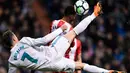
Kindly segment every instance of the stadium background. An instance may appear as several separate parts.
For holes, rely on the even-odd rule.
[[[130,73],[130,28],[129,30],[130,24],[130,0],[101,0],[103,4],[103,11],[104,13],[93,21],[89,26],[86,31],[81,34],[77,37],[82,41],[82,58],[83,62],[91,64],[108,69],[122,70],[127,72]],[[0,0],[0,42],[1,38],[3,32],[8,29],[13,30],[19,38],[19,39],[24,36],[37,37],[43,36],[50,32],[49,31],[50,24],[52,20],[61,18],[63,14],[64,9],[68,6],[74,4],[75,0],[35,0],[37,1],[31,0]],[[7,73],[8,65],[9,50],[8,49],[3,47],[1,42],[0,43],[0,72],[1,72],[5,70],[6,71],[2,73]],[[90,9],[89,14],[92,12],[94,4],[95,5],[97,1],[98,0],[87,0],[90,6]],[[19,68],[18,73],[28,73],[30,72],[24,69],[20,69]],[[77,16],[76,24],[84,17],[79,16]]]

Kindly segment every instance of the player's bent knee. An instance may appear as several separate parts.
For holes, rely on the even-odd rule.
[[[71,43],[76,36],[75,32],[72,30],[63,36],[67,39],[68,39],[69,43]]]

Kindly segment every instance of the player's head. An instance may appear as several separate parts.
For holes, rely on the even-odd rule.
[[[4,47],[10,48],[14,46],[18,41],[18,39],[14,33],[12,31],[8,30],[7,31],[3,33],[2,40],[2,44],[3,42]]]
[[[64,16],[68,18],[70,23],[73,21],[74,21],[76,13],[73,6],[70,6],[66,7],[64,12]]]

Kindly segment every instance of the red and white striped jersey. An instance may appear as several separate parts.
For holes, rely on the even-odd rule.
[[[65,34],[71,30],[72,30],[72,26],[70,24],[63,20],[54,20],[51,25],[51,30],[50,28],[51,32],[52,32],[56,30],[56,29],[60,27],[64,24],[69,28],[61,34],[61,35]]]
[[[81,52],[81,44],[80,40],[79,40],[75,38],[70,47],[70,49],[69,47],[65,54],[65,57],[68,58],[73,59],[71,60],[76,60],[76,58]],[[68,29],[61,34],[59,35],[64,35],[65,34],[74,28],[71,26],[72,25],[63,20],[54,20],[51,25],[51,32],[55,31],[57,29],[63,25],[63,24],[67,25]]]

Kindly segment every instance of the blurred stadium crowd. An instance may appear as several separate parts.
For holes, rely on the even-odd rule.
[[[85,32],[78,36],[79,38],[82,42],[82,58],[83,62],[85,62],[91,64],[108,69],[122,70],[127,72],[130,73],[130,12],[130,0],[101,0],[103,4],[103,11],[104,13],[93,21],[89,26]],[[31,8],[31,2],[26,0],[0,0],[0,42],[1,38],[3,32],[8,29],[13,30],[19,38],[24,37],[22,36],[38,37],[42,36],[49,32],[42,29],[44,28],[49,29],[49,25],[47,24],[41,24],[36,17],[35,13],[36,11]],[[62,17],[64,9],[68,6],[74,4],[75,0],[38,0],[42,7],[46,8],[47,13],[50,20],[58,19]],[[7,73],[8,65],[8,61],[9,53],[10,51],[3,47],[1,41],[0,43],[0,73]],[[87,1],[90,5],[90,9],[89,13],[91,13],[93,9],[93,5],[96,4],[97,0],[87,0]],[[81,16],[77,16],[76,24],[80,22],[79,21],[83,18]],[[19,69],[18,73],[29,73],[28,71]],[[47,28],[44,26],[48,26]],[[47,21],[42,20],[45,22]]]

